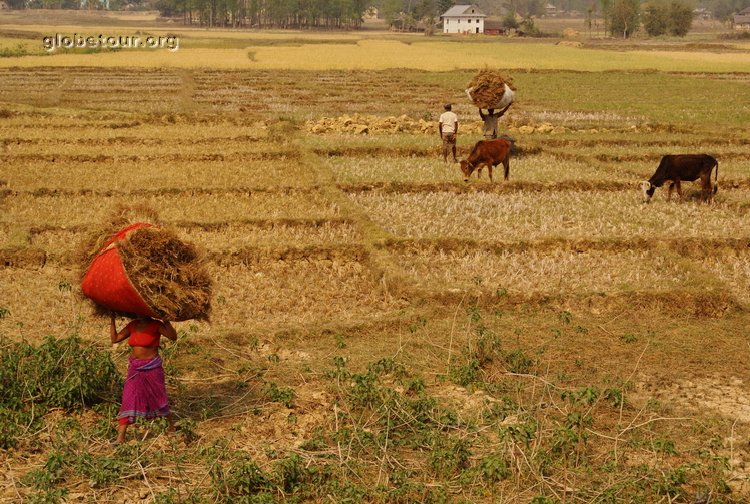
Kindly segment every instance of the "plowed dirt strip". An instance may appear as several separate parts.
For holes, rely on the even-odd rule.
[[[28,132],[25,136],[18,133],[13,136],[9,135],[0,140],[0,146],[9,149],[16,149],[16,146],[33,146],[58,149],[67,146],[76,146],[95,149],[105,146],[157,146],[161,147],[178,146],[213,145],[229,143],[258,143],[263,142],[267,139],[256,130],[251,134],[237,134],[233,136],[220,136],[220,131],[213,131],[218,136],[207,136],[211,131],[205,132],[201,135],[191,136],[190,128],[184,126],[179,129],[179,136],[161,138],[148,136],[148,132],[140,130],[145,136],[113,135],[112,128],[105,129],[97,134],[95,129],[87,131],[85,136],[79,134],[74,138],[70,138],[69,132],[64,132],[56,138],[51,136],[49,132],[42,135],[38,128]],[[273,144],[258,145],[259,148],[268,147]],[[0,128],[0,130],[12,128]]]
[[[449,254],[489,253],[499,255],[510,253],[532,252],[537,253],[553,252],[559,250],[580,253],[592,251],[618,253],[630,250],[670,252],[682,257],[702,259],[708,256],[721,257],[736,257],[750,250],[750,237],[704,238],[667,238],[657,239],[635,238],[620,238],[596,240],[584,239],[547,239],[520,241],[482,241],[467,239],[390,239],[376,245],[400,254],[420,255],[424,253]]]
[[[701,264],[703,268],[728,285],[735,296],[744,303],[746,308],[750,308],[750,248],[733,257],[716,257],[708,256],[704,258]]]
[[[484,251],[400,254],[399,263],[418,285],[440,290],[471,289],[478,286],[494,289],[503,289],[514,295],[544,294],[561,295],[570,293],[603,292],[615,295],[628,292],[646,291],[661,293],[687,288],[710,287],[704,283],[707,275],[683,261],[677,261],[667,253],[638,250],[625,250],[618,252],[590,250],[584,251],[558,250],[493,253]]]
[[[7,164],[3,172],[9,190],[15,195],[25,194],[71,196],[90,193],[131,195],[162,194],[185,192],[207,193],[217,192],[238,193],[251,191],[268,192],[283,192],[294,186],[300,191],[315,184],[315,175],[296,163],[279,160],[253,160],[247,159],[240,162],[216,161],[196,161],[168,162],[150,161],[132,162],[17,162]]]
[[[256,262],[265,258],[290,260],[303,259],[308,254],[312,257],[365,257],[361,252],[356,251],[356,243],[361,240],[361,234],[351,222],[339,220],[299,221],[270,220],[246,223],[238,222],[226,222],[208,226],[175,224],[179,236],[194,243],[207,252],[212,259],[223,264],[246,262]],[[0,227],[0,267],[33,268],[46,264],[54,264],[75,266],[77,249],[85,228],[66,229],[56,228],[26,230],[9,227]],[[345,252],[346,247],[355,247],[355,251]]]
[[[250,268],[240,265],[212,268],[212,274],[215,281],[215,302],[212,323],[219,327],[245,327],[251,325],[263,326],[268,330],[273,330],[284,324],[302,325],[330,321],[342,322],[355,320],[360,317],[398,308],[399,304],[381,291],[377,279],[373,278],[367,266],[362,263],[338,260],[311,260],[298,262],[268,261]]]
[[[74,143],[64,143],[48,146],[25,144],[11,146],[7,145],[3,153],[3,159],[11,161],[15,158],[21,159],[35,155],[50,155],[61,161],[78,155],[82,159],[103,155],[108,159],[115,159],[128,158],[134,156],[144,156],[150,159],[168,159],[189,160],[192,156],[195,160],[208,159],[217,156],[221,156],[234,158],[240,155],[247,155],[250,159],[270,154],[278,156],[283,155],[289,158],[299,157],[293,149],[285,149],[273,144],[253,142],[222,142],[217,140],[210,143],[202,142],[163,144],[150,144],[146,142],[134,145],[130,144],[114,144],[105,146],[95,145],[78,145]]]
[[[734,147],[736,152],[740,152],[736,147],[750,146],[750,140],[739,136],[735,138],[720,136],[708,138],[697,134],[692,137],[684,133],[671,135],[660,131],[659,137],[654,139],[654,135],[646,135],[640,134],[636,137],[624,134],[617,138],[545,138],[537,142],[549,148],[556,149],[563,148],[567,149],[574,148],[627,150],[644,149],[654,151],[658,150],[673,151],[676,146],[680,146],[703,149],[721,147],[721,148]]]
[[[64,71],[57,69],[31,69],[27,72],[5,69],[0,72],[0,101],[6,101],[46,106],[55,105],[80,107],[82,103],[86,103],[87,108],[98,108],[110,110],[136,110],[163,109],[167,103],[173,106],[179,104],[179,95],[176,91],[180,87],[182,80],[178,74],[169,70],[155,70],[147,72],[100,71],[84,68],[71,68]],[[33,87],[28,84],[34,82]]]
[[[393,194],[374,191],[369,193],[351,194],[352,200],[361,206],[392,235],[413,238],[436,238],[445,237],[486,241],[516,241],[550,239],[587,239],[596,240],[633,237],[651,239],[679,237],[712,238],[724,238],[750,235],[750,219],[742,217],[746,211],[739,207],[739,201],[707,205],[694,202],[671,203],[658,199],[647,205],[641,203],[638,192],[609,192],[561,191],[546,193],[517,192],[508,194],[454,194],[445,192],[410,194]],[[732,198],[743,197],[742,191],[732,191]]]
[[[378,187],[404,187],[407,192],[411,186],[424,187],[441,182],[461,183],[464,177],[457,163],[446,163],[436,155],[425,157],[392,157],[380,158],[354,157],[330,157],[324,161],[331,167],[341,187],[347,190],[372,184]],[[598,187],[606,188],[617,187],[624,187],[634,179],[631,175],[605,169],[598,163],[585,163],[558,159],[548,155],[526,155],[521,157],[513,156],[510,161],[510,170],[509,181],[515,184],[522,183],[524,188],[533,189],[547,185],[581,182],[581,188]],[[503,182],[503,166],[499,165],[493,169],[494,180],[498,183]],[[474,172],[470,182],[488,181],[488,170],[484,167],[481,180]],[[437,184],[435,190],[439,190]]]
[[[632,192],[635,186],[634,182],[618,181],[602,181],[572,180],[551,182],[502,181],[502,168],[499,175],[496,170],[494,174],[494,183],[490,183],[485,172],[481,181],[472,180],[468,183],[464,182],[386,182],[337,184],[341,190],[354,195],[359,194],[365,195],[369,193],[401,195],[413,195],[443,193],[447,193],[459,195],[478,194],[485,194],[504,195],[509,194],[572,191],[587,191],[610,192],[629,190]]]
[[[499,296],[497,289],[482,289],[476,288],[470,291],[459,289],[451,291],[425,291],[420,299],[443,306],[462,306],[465,302],[481,301],[486,309],[494,308],[501,317],[504,309],[514,310],[514,315],[530,311],[546,309],[559,312],[560,310],[586,313],[617,318],[626,313],[639,320],[649,321],[655,318],[676,318],[695,317],[703,319],[719,319],[733,315],[745,309],[729,291],[723,290],[677,290],[660,292],[644,291],[634,291],[614,293],[604,292],[576,292],[559,295],[545,293],[512,295],[506,294]]]
[[[225,152],[182,153],[177,151],[170,153],[161,154],[154,152],[147,152],[140,154],[132,154],[124,152],[118,155],[111,155],[102,153],[76,154],[40,154],[36,153],[16,154],[0,154],[0,163],[7,164],[17,162],[43,162],[52,163],[61,162],[65,163],[92,162],[96,163],[113,162],[181,162],[216,161],[227,161],[240,162],[262,160],[293,160],[299,157],[296,153],[283,150],[265,152],[260,150],[232,150]]]
[[[292,193],[281,195],[273,193],[231,194],[214,194],[195,197],[184,195],[135,196],[127,199],[130,204],[146,204],[158,209],[160,215],[166,222],[185,221],[213,224],[225,223],[240,218],[285,219],[339,217],[339,207],[331,203],[318,193],[305,191],[298,194]],[[122,196],[71,196],[64,198],[45,196],[38,197],[22,195],[5,197],[3,201],[4,211],[0,216],[0,223],[29,229],[41,224],[59,227],[68,226],[84,226],[104,221],[117,204],[123,203]]]

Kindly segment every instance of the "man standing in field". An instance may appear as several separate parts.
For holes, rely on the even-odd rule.
[[[493,140],[497,138],[498,122],[499,118],[503,116],[512,104],[512,102],[499,112],[495,113],[493,109],[488,109],[488,113],[485,115],[480,107],[479,112],[480,116],[484,123],[483,128],[483,133],[485,140]]]
[[[444,162],[447,162],[447,156],[449,148],[452,149],[453,161],[457,163],[456,150],[456,142],[458,130],[458,118],[456,114],[452,112],[452,105],[449,103],[444,105],[445,112],[440,115],[439,122],[439,131],[442,141],[442,151]]]

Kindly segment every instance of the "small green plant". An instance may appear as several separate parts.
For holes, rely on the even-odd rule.
[[[634,343],[638,341],[637,337],[631,333],[624,334],[621,338],[624,343]]]
[[[478,380],[481,367],[478,359],[473,358],[460,365],[453,365],[449,367],[449,379],[460,386],[467,387]]]
[[[79,457],[76,463],[76,467],[77,471],[89,479],[89,483],[92,488],[98,488],[105,487],[120,479],[127,464],[117,457],[99,456],[92,455],[87,452],[83,452]]]
[[[652,442],[652,447],[655,452],[660,453],[671,455],[676,455],[677,453],[674,442],[668,439],[654,439]]]
[[[347,345],[345,340],[343,336],[339,334],[338,333],[335,337],[336,347],[340,349],[345,349]]]
[[[550,498],[545,496],[538,495],[534,497],[533,497],[529,504],[555,504],[554,500]]]
[[[160,492],[154,495],[154,504],[175,504],[179,502],[179,497],[176,489],[172,488],[162,492]]]
[[[519,348],[508,353],[505,357],[505,361],[509,372],[520,374],[525,374],[529,373],[534,364],[533,359],[529,357]]]
[[[602,395],[604,399],[608,400],[612,405],[614,407],[618,408],[623,405],[624,398],[622,390],[619,388],[608,388],[604,390]]]
[[[442,436],[436,436],[432,441],[429,459],[429,463],[436,475],[443,477],[450,477],[459,473],[469,467],[469,459],[471,454],[469,449],[470,445],[468,441],[463,439],[454,439]]]
[[[25,501],[30,504],[58,504],[64,502],[68,494],[68,490],[63,488],[49,488],[42,491],[30,494]]]
[[[288,408],[293,408],[294,390],[290,387],[280,387],[274,382],[266,382],[263,387],[263,393],[272,401],[284,404]]]
[[[63,454],[59,451],[55,450],[48,457],[44,467],[29,472],[23,479],[23,483],[37,489],[44,490],[64,480],[66,467],[68,462]]]
[[[501,454],[495,453],[483,458],[479,464],[478,469],[479,473],[484,481],[489,484],[495,483],[506,479],[512,474],[508,464],[505,459]]]
[[[505,437],[510,439],[517,443],[523,444],[524,446],[528,447],[533,440],[535,439],[537,430],[537,423],[532,418],[527,420],[505,426],[501,428],[500,433],[501,437]]]
[[[656,489],[659,494],[668,496],[672,498],[680,497],[682,494],[682,486],[688,482],[688,474],[691,469],[688,465],[683,464],[665,473],[661,479],[657,482]]]

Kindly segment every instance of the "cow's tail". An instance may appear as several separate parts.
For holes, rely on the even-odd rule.
[[[510,142],[511,146],[510,154],[514,156],[518,154],[518,150],[516,146],[516,140],[513,138],[507,135],[503,135],[498,138],[504,139]]]
[[[717,193],[718,189],[718,172],[719,166],[718,161],[715,160],[715,182],[713,186],[713,192],[714,196]]]

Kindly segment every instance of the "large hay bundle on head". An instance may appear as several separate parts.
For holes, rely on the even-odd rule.
[[[473,77],[466,90],[467,94],[477,107],[485,109],[491,108],[496,109],[502,109],[512,103],[516,89],[511,78],[504,75],[499,71],[486,68],[480,71]]]
[[[206,270],[204,258],[193,244],[183,241],[172,231],[162,225],[152,210],[134,207],[120,207],[110,221],[93,232],[82,248],[80,256],[81,265],[84,271],[81,282],[82,292],[101,308],[127,315],[143,315],[166,320],[177,321],[193,319],[208,319],[211,309],[212,282]]]

